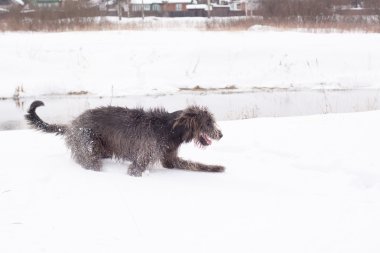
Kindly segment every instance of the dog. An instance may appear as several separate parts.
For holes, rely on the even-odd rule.
[[[190,106],[184,109],[170,113],[161,108],[146,110],[140,108],[132,109],[121,107],[110,106],[87,110],[67,125],[49,124],[43,121],[36,113],[37,108],[45,104],[41,101],[34,101],[30,106],[25,118],[30,126],[41,131],[58,135],[63,135],[67,146],[71,151],[72,156],[76,162],[86,169],[100,171],[102,167],[102,159],[113,157],[120,160],[132,162],[128,168],[128,174],[132,176],[141,176],[148,166],[160,162],[164,168],[172,169],[174,168],[193,171],[222,172],[226,169],[218,165],[207,165],[182,159],[178,155],[178,150],[182,143],[193,141],[200,147],[205,147],[211,144],[213,140],[220,140],[223,136],[216,124],[214,117],[206,107]]]

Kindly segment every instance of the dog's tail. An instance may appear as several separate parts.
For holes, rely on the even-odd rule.
[[[67,129],[67,126],[63,125],[49,124],[45,122],[37,115],[35,111],[39,106],[43,106],[45,104],[41,101],[36,100],[31,104],[29,109],[26,115],[25,114],[25,118],[29,125],[38,130],[48,133],[55,133],[58,135],[64,135]]]

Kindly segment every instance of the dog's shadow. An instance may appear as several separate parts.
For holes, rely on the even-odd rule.
[[[127,175],[128,168],[131,163],[132,162],[126,161],[122,161],[114,159],[108,158],[110,159],[105,159],[101,162],[103,162],[103,166],[101,172],[114,174],[118,174]],[[143,173],[148,174],[166,173],[172,171],[162,167],[161,165],[156,164],[146,170],[149,170]]]
[[[116,174],[127,174],[128,167],[131,163],[127,161],[120,161],[113,159],[109,158],[111,159],[106,159],[102,160],[103,166],[101,170],[101,172]]]

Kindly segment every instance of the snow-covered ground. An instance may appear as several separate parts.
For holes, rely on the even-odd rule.
[[[233,85],[241,90],[249,90],[253,87],[306,88],[380,88],[380,34],[344,33],[319,34],[296,32],[283,32],[269,31],[226,32],[174,31],[123,31],[44,33],[0,33],[0,70],[1,76],[0,97],[12,97],[19,86],[19,92],[15,95],[28,96],[62,94],[75,91],[87,91],[92,94],[104,96],[176,92],[179,88],[199,86],[207,88],[214,87],[221,88]]]
[[[0,152],[1,156],[0,175],[0,252],[8,253],[25,252],[215,252],[346,252],[376,253],[380,251],[380,163],[379,148],[380,111],[360,113],[308,116],[288,118],[261,118],[246,120],[218,122],[225,136],[204,151],[190,145],[183,146],[180,153],[183,157],[208,163],[226,165],[227,171],[221,174],[198,173],[163,169],[158,166],[150,170],[150,174],[139,179],[126,175],[127,164],[106,160],[104,172],[86,171],[73,162],[60,137],[26,130],[0,132]]]
[[[238,252],[355,252],[378,253],[380,249],[380,164],[379,147],[380,111],[338,114],[280,118],[262,118],[218,122],[225,137],[203,151],[189,144],[182,147],[180,156],[197,161],[227,166],[225,174],[199,173],[163,169],[158,165],[142,178],[126,176],[128,162],[105,161],[103,172],[86,171],[74,162],[60,137],[28,130],[0,131],[0,253],[33,252]],[[44,112],[73,115],[100,103],[147,107],[161,105],[172,111],[193,102],[182,93],[168,99],[149,97],[136,99],[135,95],[176,93],[182,87],[224,88],[230,86],[235,89],[216,92],[256,91],[255,95],[248,93],[241,94],[242,103],[235,103],[231,95],[209,94],[198,100],[212,108],[219,119],[229,119],[224,113],[240,113],[238,104],[250,104],[243,112],[249,117],[259,115],[302,114],[324,112],[373,110],[378,108],[378,90],[380,86],[380,34],[345,33],[315,34],[310,33],[271,31],[264,27],[256,27],[247,32],[152,31],[73,32],[57,33],[0,33],[0,97],[17,97],[0,103],[1,121],[18,121],[34,96],[48,95],[51,103],[41,110],[42,118],[50,118]],[[58,101],[53,95],[89,91],[88,98],[81,107],[71,102],[76,96]],[[288,89],[296,90],[323,89],[321,101],[305,95],[289,96]],[[263,87],[280,88],[285,94],[277,98],[256,92]],[[325,89],[357,89],[354,93],[326,94]],[[376,94],[358,99],[363,88]],[[96,96],[106,97],[96,101]],[[277,106],[281,111],[271,111]]]

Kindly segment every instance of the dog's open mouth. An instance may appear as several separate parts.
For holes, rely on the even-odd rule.
[[[210,145],[212,142],[211,138],[206,134],[205,133],[201,133],[199,139],[199,141],[201,145],[206,146]]]

